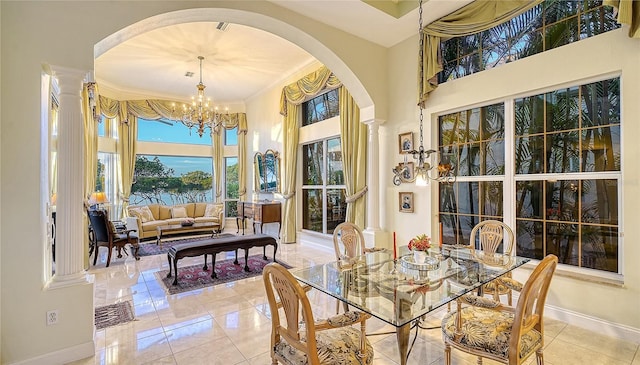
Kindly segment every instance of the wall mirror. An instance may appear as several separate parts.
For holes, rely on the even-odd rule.
[[[268,149],[265,153],[257,152],[254,157],[254,166],[255,188],[256,192],[280,192],[280,156],[278,152]]]

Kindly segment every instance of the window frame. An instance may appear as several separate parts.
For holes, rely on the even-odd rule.
[[[516,174],[515,165],[515,99],[549,93],[558,90],[585,85],[614,78],[620,78],[620,84],[624,83],[620,72],[614,72],[585,79],[572,81],[512,96],[508,96],[477,105],[471,105],[454,109],[450,111],[441,111],[433,114],[435,143],[440,147],[440,133],[438,121],[440,116],[497,103],[504,103],[505,109],[504,113],[505,169],[505,175],[471,176],[458,176],[456,182],[495,180],[498,177],[503,177],[503,196],[504,208],[503,221],[513,228],[516,234],[516,184],[521,181],[570,180],[617,180],[617,203],[618,229],[617,242],[618,246],[617,267],[617,272],[605,271],[605,270],[567,264],[561,264],[561,271],[581,276],[595,277],[616,282],[622,282],[624,269],[624,227],[623,214],[624,186],[621,181],[624,171],[624,139],[620,137],[620,171],[593,171],[562,173]],[[434,191],[434,208],[439,215],[435,222],[440,222],[440,184],[436,184]],[[618,124],[622,137],[624,128],[622,112]],[[623,100],[621,88],[619,98]]]

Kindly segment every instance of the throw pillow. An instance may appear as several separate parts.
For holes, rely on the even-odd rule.
[[[173,207],[171,210],[172,214],[172,218],[187,218],[186,208],[184,207]]]
[[[204,216],[207,217],[218,217],[219,215],[222,211],[223,205],[221,204],[207,204],[205,209],[205,213]]]
[[[143,206],[139,208],[138,207],[139,216],[141,220],[142,224],[143,223],[151,221],[154,221],[155,219],[152,212],[151,211],[148,206]]]

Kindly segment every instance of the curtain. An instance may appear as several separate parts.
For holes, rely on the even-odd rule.
[[[617,12],[617,22],[620,24],[628,24],[630,28],[628,33],[630,38],[640,38],[640,1],[634,0],[604,0],[603,4],[614,7]]]
[[[118,127],[118,139],[116,145],[116,149],[119,161],[120,175],[119,197],[122,203],[122,211],[121,216],[124,217],[128,216],[127,212],[127,208],[129,204],[129,199],[133,182],[135,168],[136,154],[137,130],[137,118],[130,115],[127,123],[122,122],[121,118]],[[126,108],[120,110],[120,114],[126,114]]]
[[[212,137],[213,149],[213,161],[214,171],[215,191],[214,202],[222,202],[222,177],[224,153],[222,139],[222,134],[223,128],[220,128],[215,134],[214,132]]]
[[[299,138],[298,133],[298,121],[300,110],[299,106],[304,102],[316,96],[321,92],[341,87],[342,83],[325,65],[317,70],[307,75],[299,80],[284,87],[282,91],[280,105],[280,112],[284,117],[284,157],[285,165],[283,191],[285,200],[283,222],[283,242],[292,243],[296,241],[296,205],[295,200],[298,142]],[[350,173],[345,170],[345,174]]]
[[[422,90],[419,90],[419,104],[424,105],[429,93],[437,88],[437,74],[443,70],[439,55],[441,38],[459,37],[476,33],[493,27],[521,14],[544,1],[542,0],[512,0],[508,1],[492,0],[490,1],[475,1],[452,13],[431,23],[423,28],[424,52],[423,64],[417,66],[423,70],[422,77],[418,85],[422,85]]]
[[[296,176],[299,133],[298,122],[300,105],[289,103],[286,109],[287,113],[284,117],[284,150],[285,172],[283,182],[283,195],[285,200],[283,209],[282,236],[282,242],[287,243],[296,243],[296,201],[295,197],[296,187]]]
[[[96,85],[84,84],[82,92],[82,106],[85,131],[84,135],[85,171],[84,175],[85,177],[83,196],[86,199],[94,192],[96,184],[97,166],[98,138],[97,127],[96,122],[93,116],[93,110],[90,104],[89,95],[90,97],[90,87],[96,88]],[[94,95],[97,95],[97,90],[93,90]]]
[[[346,221],[355,223],[358,227],[365,227],[365,210],[367,186],[366,181],[367,149],[367,126],[360,122],[359,108],[346,88],[342,85],[339,90],[340,94],[339,98],[342,160],[343,164],[347,206],[346,215]]]
[[[238,116],[238,128],[237,132],[238,136],[238,161],[239,193],[239,197],[240,201],[246,200],[247,188],[247,156],[246,137],[248,130],[247,125],[246,116],[247,115],[243,114]]]
[[[247,122],[245,113],[233,113],[231,114],[224,114],[220,115],[221,128],[214,132],[212,137],[213,149],[213,157],[215,185],[215,201],[220,203],[223,199],[222,194],[222,174],[224,163],[224,145],[222,135],[226,129],[238,128],[238,168],[239,190],[239,196],[240,202],[246,198],[246,144]]]
[[[97,96],[97,85],[84,83],[82,91],[82,108],[84,123],[84,174],[85,180],[83,192],[83,199],[88,199],[90,195],[95,189],[96,184],[97,166],[98,139],[97,126],[94,117],[94,112],[89,99],[91,93]],[[83,227],[85,227],[84,242],[84,262],[85,268],[89,268],[89,241],[88,230],[89,222],[86,213],[83,217]],[[89,88],[94,88],[93,92]]]
[[[108,118],[119,118],[121,126],[128,123],[132,120],[136,120],[135,126],[125,132],[133,134],[133,141],[125,142],[130,146],[122,150],[127,153],[134,153],[133,157],[119,154],[120,161],[129,161],[127,169],[131,167],[131,174],[123,173],[125,167],[121,165],[121,184],[127,184],[127,180],[130,187],[120,186],[121,198],[128,204],[135,163],[135,141],[137,137],[137,118],[152,120],[164,119],[175,120],[174,114],[175,102],[163,100],[139,100],[117,101],[100,95],[97,111]],[[214,201],[218,202],[222,200],[222,174],[224,158],[224,147],[222,141],[222,130],[227,129],[232,129],[238,126],[238,159],[240,199],[244,199],[246,195],[246,144],[247,122],[245,113],[233,113],[220,115],[223,128],[219,128],[218,133],[213,133],[212,140],[215,192]],[[124,212],[127,209],[123,204]]]

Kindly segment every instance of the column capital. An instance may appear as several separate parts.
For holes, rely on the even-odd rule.
[[[384,119],[378,118],[375,118],[371,119],[363,121],[361,122],[369,126],[378,126],[383,124],[387,121]]]
[[[82,90],[82,84],[86,79],[88,75],[87,71],[67,67],[59,66],[53,66],[53,64],[50,68],[54,77],[57,79],[61,94],[68,94],[79,95]]]

